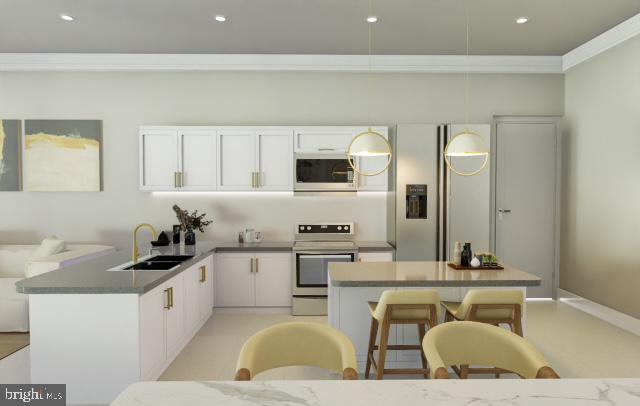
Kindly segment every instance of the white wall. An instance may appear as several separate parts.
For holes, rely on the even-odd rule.
[[[372,116],[374,124],[463,122],[464,79],[462,75],[408,74],[379,74],[370,79],[368,74],[346,73],[298,73],[205,72],[201,73],[0,73],[0,116],[4,118],[99,119],[104,120],[104,191],[100,193],[42,193],[8,192],[0,194],[0,242],[31,242],[48,234],[55,234],[70,241],[103,241],[123,246],[129,243],[131,229],[139,222],[146,221],[167,228],[175,222],[171,206],[175,201],[186,209],[206,211],[216,221],[203,238],[234,241],[238,231],[249,226],[265,231],[265,238],[273,240],[290,240],[293,236],[293,224],[300,220],[357,221],[359,239],[385,240],[385,200],[382,194],[353,198],[314,198],[275,194],[154,195],[138,191],[137,130],[140,125],[181,125],[214,124],[243,125],[344,125],[367,124]],[[493,115],[557,115],[563,113],[564,88],[562,75],[471,75],[470,122],[489,123]]]
[[[638,261],[640,217],[638,213],[640,206],[640,74],[640,36],[637,36],[566,72],[566,100],[561,261],[560,284],[561,288],[640,319],[640,303],[637,298],[640,275]]]

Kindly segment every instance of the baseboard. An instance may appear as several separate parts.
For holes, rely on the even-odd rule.
[[[215,307],[213,310],[213,314],[277,314],[291,314],[292,308],[290,307]]]
[[[580,310],[605,321],[611,324],[634,334],[640,336],[640,319],[638,319],[608,307],[589,300],[573,293],[562,289],[558,289],[558,300]]]

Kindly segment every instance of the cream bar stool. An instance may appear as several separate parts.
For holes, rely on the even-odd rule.
[[[524,292],[520,290],[469,290],[461,303],[455,302],[441,302],[446,311],[445,318],[445,322],[456,320],[475,321],[491,324],[497,326],[501,324],[505,324],[509,325],[512,331],[520,336],[523,336],[522,327],[522,310],[524,306]]]
[[[447,368],[454,365],[467,364],[489,365],[513,372],[525,379],[559,378],[542,354],[529,342],[523,338],[504,329],[483,323],[467,321],[442,324],[430,330],[426,335],[422,344],[424,351],[431,367],[430,377],[437,379],[449,379],[449,374]],[[466,374],[460,377],[466,379]]]
[[[371,325],[365,373],[365,379],[368,379],[371,366],[375,368],[377,379],[383,379],[384,374],[422,374],[426,378],[429,372],[426,359],[422,351],[421,345],[388,345],[391,324],[416,324],[421,342],[425,334],[426,326],[430,328],[436,326],[440,315],[440,297],[437,290],[388,290],[383,292],[378,303],[374,302],[368,302],[371,315]],[[388,350],[421,350],[422,369],[385,369],[385,358]],[[381,325],[380,344],[376,345],[379,324]],[[374,359],[374,350],[379,350],[378,361]]]
[[[341,332],[323,324],[302,322],[293,322],[278,324],[264,329],[255,334],[246,341],[241,350],[237,363],[235,381],[247,381],[262,371],[285,366],[312,366],[326,369],[342,374],[343,380],[358,380],[357,370],[358,366],[354,347],[350,340]]]

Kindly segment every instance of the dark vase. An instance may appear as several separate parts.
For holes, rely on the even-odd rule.
[[[461,266],[464,267],[469,267],[472,257],[471,247],[470,243],[465,243],[464,248],[461,254]]]
[[[174,225],[173,228],[173,244],[178,245],[180,244],[180,238],[181,226],[179,225]]]
[[[195,234],[193,230],[188,230],[187,232],[186,230],[184,237],[185,245],[195,245],[196,243],[196,238]]]

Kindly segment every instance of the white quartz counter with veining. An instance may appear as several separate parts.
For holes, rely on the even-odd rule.
[[[568,379],[552,380],[479,379],[475,380],[403,380],[367,381],[316,381],[192,382],[144,382],[131,385],[113,402],[111,406],[140,406],[218,405],[233,406],[248,405],[309,406],[350,406],[365,405],[370,406],[479,405],[512,406],[516,405],[539,406],[633,406],[640,405],[640,379]]]

